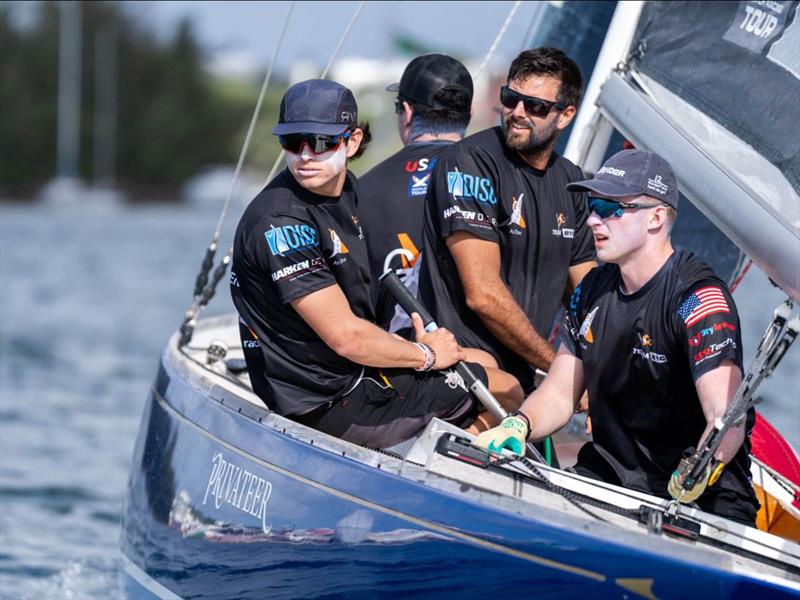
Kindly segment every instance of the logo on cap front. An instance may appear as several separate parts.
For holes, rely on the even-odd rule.
[[[613,176],[618,177],[624,177],[626,170],[617,169],[613,167],[604,166],[598,171],[598,175],[601,174],[606,173]]]

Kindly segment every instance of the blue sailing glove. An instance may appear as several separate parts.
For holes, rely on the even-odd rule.
[[[479,434],[474,444],[487,449],[493,452],[499,452],[503,449],[507,449],[521,456],[525,455],[525,446],[529,431],[528,421],[523,417],[515,414],[507,417],[497,426]]]

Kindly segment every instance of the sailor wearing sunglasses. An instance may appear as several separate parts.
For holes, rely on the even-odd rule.
[[[418,316],[413,321],[416,343],[393,336],[375,325],[366,241],[357,214],[358,181],[347,169],[347,163],[362,153],[369,138],[368,126],[357,121],[357,105],[350,90],[333,81],[309,80],[290,87],[281,103],[279,123],[272,129],[286,153],[287,166],[248,206],[235,233],[231,287],[232,298],[240,316],[240,332],[252,388],[271,410],[317,429],[355,443],[381,448],[399,443],[420,432],[434,416],[466,428],[478,415],[478,405],[455,372],[440,372],[458,361],[472,358],[446,329],[426,333]],[[513,376],[474,363],[473,369],[508,406],[518,406],[523,393]]]
[[[554,152],[555,141],[575,115],[583,87],[582,76],[575,62],[556,48],[538,48],[522,52],[510,65],[507,83],[500,90],[502,124],[469,137],[447,149],[438,161],[427,197],[423,234],[423,254],[419,286],[421,298],[439,324],[448,327],[462,344],[486,350],[496,358],[501,368],[517,376],[527,394],[533,390],[536,367],[547,370],[555,354],[547,338],[565,296],[595,264],[591,235],[585,224],[587,213],[584,195],[565,191],[565,184],[584,178],[579,168]]]
[[[581,448],[574,470],[579,474],[685,503],[697,502],[701,509],[753,526],[758,506],[749,478],[748,442],[744,427],[730,429],[701,481],[689,492],[682,491],[678,469],[684,450],[697,446],[725,412],[742,378],[742,346],[737,309],[726,286],[703,261],[683,249],[674,249],[669,238],[679,199],[676,179],[669,164],[656,154],[636,149],[623,151],[611,157],[592,179],[569,184],[568,189],[589,192],[587,225],[591,228],[599,260],[606,263],[590,272],[572,294],[560,334],[561,344],[545,381],[525,402],[519,412],[479,436],[476,443],[495,451],[505,447],[521,453],[526,438],[539,439],[565,426],[585,388],[588,392],[593,440]]]

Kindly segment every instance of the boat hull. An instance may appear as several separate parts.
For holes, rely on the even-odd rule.
[[[330,595],[378,597],[459,593],[472,598],[502,591],[555,599],[578,594],[593,598],[798,597],[797,591],[724,569],[724,565],[710,566],[603,534],[602,528],[554,521],[544,507],[541,516],[494,507],[454,488],[440,489],[348,455],[347,446],[340,452],[314,445],[314,438],[301,439],[287,422],[213,384],[200,385],[175,368],[166,352],[145,409],[133,460],[121,536],[126,588],[136,596],[203,598],[312,597]]]

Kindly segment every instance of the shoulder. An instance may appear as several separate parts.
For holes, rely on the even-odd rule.
[[[618,285],[619,277],[619,270],[616,265],[608,263],[595,267],[585,275],[574,291],[570,299],[569,306],[570,310],[575,314],[579,311],[579,307],[595,304],[600,297],[611,291]]]
[[[729,295],[727,286],[706,263],[691,252],[678,247],[675,252],[674,263],[671,273],[670,289],[673,294],[679,298],[683,298],[698,288],[709,285],[717,286]]]
[[[549,166],[547,172],[551,177],[560,179],[567,183],[586,179],[581,169],[569,160],[562,156],[554,153]]]

